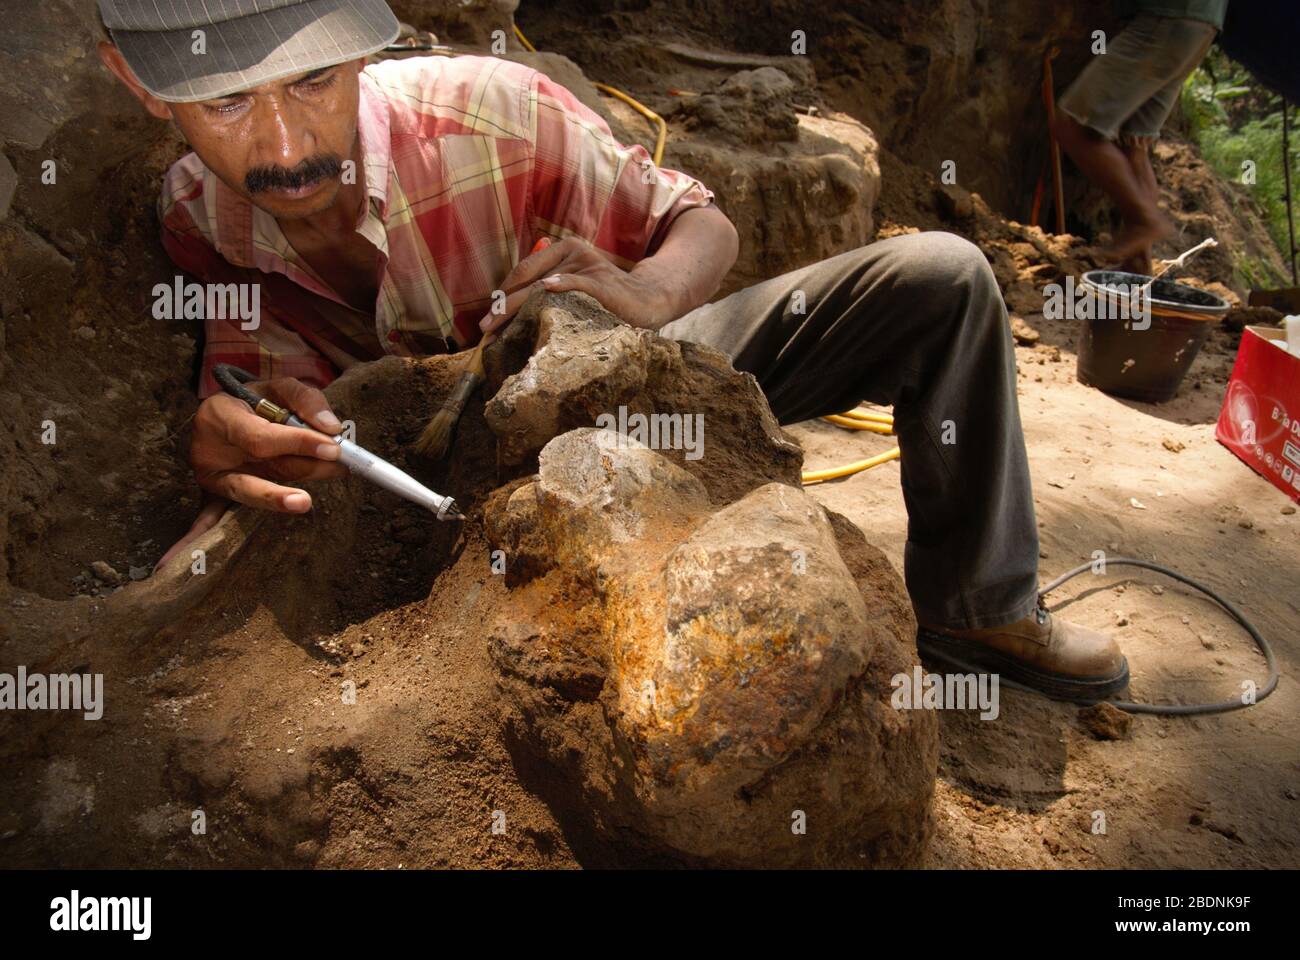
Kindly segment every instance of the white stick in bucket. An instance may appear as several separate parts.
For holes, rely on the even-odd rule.
[[[1162,265],[1147,283],[1143,285],[1143,289],[1148,288],[1158,279],[1175,267],[1181,267],[1189,258],[1205,249],[1217,247],[1217,239],[1208,236],[1205,240],[1171,260],[1162,261]]]

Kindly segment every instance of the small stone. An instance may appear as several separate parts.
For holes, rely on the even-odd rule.
[[[87,341],[95,339],[96,335],[96,331],[91,327],[83,325],[75,331],[76,335],[80,338]]]
[[[1162,446],[1168,451],[1175,454],[1181,452],[1186,448],[1184,443],[1167,438],[1162,441]]]
[[[1117,626],[1121,627],[1129,625],[1130,621],[1126,614],[1116,610],[1115,614]]]
[[[1036,343],[1042,335],[1017,314],[1011,314],[1009,318],[1013,336],[1017,342],[1023,345],[1030,345]]]
[[[1281,509],[1281,513],[1284,515],[1294,515],[1297,511],[1295,506],[1290,504],[1286,504]]]
[[[1132,716],[1108,703],[1101,702],[1080,710],[1078,716],[1083,727],[1094,739],[1114,741],[1127,738],[1131,730]]]
[[[1136,498],[1130,498],[1129,502],[1132,507],[1136,509],[1146,509],[1146,506]]]
[[[111,565],[106,562],[101,560],[97,560],[90,564],[90,569],[95,578],[105,584],[113,586],[119,585],[122,581],[122,577]]]
[[[968,191],[951,184],[946,184],[936,188],[935,197],[937,206],[941,214],[949,221],[961,221],[970,219],[974,214],[974,208],[972,196]]]
[[[140,581],[148,578],[150,574],[150,568],[146,566],[129,566],[129,576],[132,581]]]

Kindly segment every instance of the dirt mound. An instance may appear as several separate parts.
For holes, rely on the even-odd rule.
[[[566,856],[566,837],[600,861],[750,865],[916,863],[928,834],[937,727],[925,711],[899,716],[888,706],[889,678],[914,664],[913,625],[898,578],[843,521],[836,527],[797,487],[798,451],[782,437],[759,391],[704,348],[690,348],[671,390],[686,411],[705,410],[721,430],[700,453],[710,489],[672,460],[611,430],[581,429],[546,438],[537,484],[510,483],[492,496],[485,543],[480,498],[497,486],[497,469],[525,411],[559,431],[595,383],[574,373],[584,357],[606,387],[639,365],[645,377],[648,333],[614,344],[623,327],[580,294],[532,300],[490,360],[500,374],[526,356],[497,393],[516,413],[490,426],[479,406],[462,419],[450,458],[430,466],[407,453],[425,418],[452,389],[457,361],[389,359],[351,369],[326,391],[339,416],[355,421],[357,441],[462,501],[469,524],[446,524],[355,478],[314,488],[315,511],[305,519],[234,510],[196,544],[202,562],[174,564],[102,601],[31,601],[18,618],[23,650],[40,655],[43,670],[103,673],[110,697],[103,728],[45,715],[38,736],[4,736],[7,762],[34,775],[3,787],[12,863],[49,863],[75,847],[81,863],[439,865],[450,859],[427,840],[427,823],[464,818],[456,863],[535,865]],[[578,756],[588,767],[570,785],[588,804],[565,803],[555,780],[542,792],[566,819],[561,830],[507,770],[571,771]],[[753,446],[747,423],[760,424],[777,456],[762,474],[738,481]],[[132,821],[155,842],[103,831],[104,819]],[[819,824],[807,838],[789,828],[792,812]],[[849,543],[856,569],[845,567],[836,539]],[[744,637],[704,654],[713,636]],[[185,836],[198,811],[207,828]],[[736,527],[757,539],[738,549]],[[526,352],[510,342],[539,336]]]

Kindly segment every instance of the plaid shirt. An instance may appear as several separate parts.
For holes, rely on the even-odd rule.
[[[203,283],[260,283],[258,325],[246,332],[237,319],[206,318],[200,398],[218,391],[210,367],[223,362],[243,367],[262,378],[293,377],[323,387],[348,366],[387,355],[414,356],[468,347],[479,339],[478,323],[492,306],[492,293],[540,238],[582,237],[627,268],[654,252],[673,219],[684,210],[710,203],[714,194],[686,174],[655,167],[643,147],[619,145],[603,121],[565,89],[534,70],[508,61],[479,57],[388,60],[368,67],[362,72],[358,124],[369,204],[357,231],[379,249],[379,292],[373,313],[352,308],[287,243],[274,218],[237,195],[190,153],[171,167],[166,176],[159,208],[163,245],[175,263]]]

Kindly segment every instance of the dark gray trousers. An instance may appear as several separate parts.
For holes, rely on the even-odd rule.
[[[934,232],[890,238],[769,280],[697,309],[661,329],[662,336],[708,344],[731,356],[735,368],[754,374],[782,424],[848,410],[864,400],[894,407],[903,492],[909,520],[904,575],[914,608],[921,622],[954,628],[982,628],[1010,623],[1028,615],[1036,606],[1038,541],[1029,474],[1017,404],[1015,358],[1005,308],[997,283],[980,249],[956,235]]]

